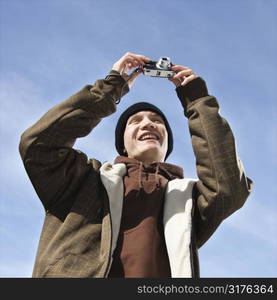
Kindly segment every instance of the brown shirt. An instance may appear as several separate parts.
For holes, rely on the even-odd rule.
[[[168,180],[183,177],[183,172],[181,168],[167,163],[155,163],[147,166],[136,160],[121,156],[116,159],[115,163],[125,163],[127,168],[127,173],[123,180],[125,189],[121,223],[118,241],[113,257],[113,261],[109,275],[109,277],[132,277],[165,278],[171,277],[170,269],[163,229],[163,209],[164,193]]]

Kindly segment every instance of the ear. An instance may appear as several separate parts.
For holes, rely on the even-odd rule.
[[[123,151],[123,155],[127,157],[128,157],[128,153],[126,149],[124,147]]]

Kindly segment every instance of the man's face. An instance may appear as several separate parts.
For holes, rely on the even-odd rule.
[[[128,157],[136,159],[146,163],[159,162],[163,162],[165,158],[167,152],[168,146],[168,136],[166,128],[163,120],[161,116],[155,112],[147,111],[141,111],[131,116],[130,116],[127,122],[124,134],[124,144]]]

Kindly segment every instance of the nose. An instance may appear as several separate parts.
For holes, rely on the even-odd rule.
[[[145,118],[141,123],[141,129],[154,128],[156,128],[156,124],[148,118]]]

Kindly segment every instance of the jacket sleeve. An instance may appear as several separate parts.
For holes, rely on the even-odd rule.
[[[232,132],[226,120],[220,116],[218,103],[215,97],[208,95],[208,91],[205,82],[202,78],[198,77],[185,86],[176,88],[177,94],[183,106],[185,115],[188,119],[189,129],[191,137],[193,149],[196,159],[196,164],[198,179],[194,188],[193,197],[195,201],[194,218],[194,225],[196,236],[196,242],[199,249],[210,237],[222,221],[243,206],[251,190],[252,181],[246,177],[242,163],[237,155],[234,137]]]
[[[37,122],[22,134],[19,147],[19,151],[26,171],[34,187],[46,210],[51,209],[69,196],[75,193],[80,183],[89,171],[94,170],[94,164],[100,163],[95,160],[89,162],[85,154],[72,148],[77,138],[87,136],[95,126],[100,122],[101,118],[105,117],[115,112],[116,108],[115,102],[129,91],[126,81],[115,71],[111,71],[105,79],[97,80],[94,85],[88,85],[68,99],[57,105],[51,109]]]

